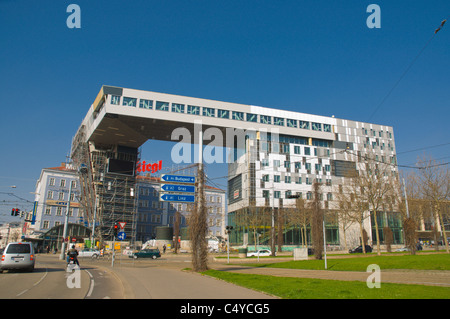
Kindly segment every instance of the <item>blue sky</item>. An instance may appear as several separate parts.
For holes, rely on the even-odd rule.
[[[102,84],[262,106],[362,121],[393,125],[399,164],[411,166],[424,151],[443,162],[448,162],[450,146],[448,127],[450,96],[450,22],[431,39],[442,20],[450,17],[450,4],[449,0],[411,1],[350,0],[346,1],[298,1],[265,0],[227,1],[152,1],[46,1],[0,0],[0,128],[1,154],[0,177],[0,202],[0,222],[7,220],[16,197],[4,194],[11,192],[32,202],[35,184],[42,168],[56,166],[65,161],[70,151],[71,140]],[[142,158],[148,161],[163,159],[168,164],[171,145],[148,141],[142,148]],[[81,29],[69,29],[66,24],[67,8],[73,2],[81,7]],[[381,7],[381,29],[368,29],[366,7],[373,2]],[[427,43],[424,50],[376,113],[372,114]],[[225,175],[224,165],[208,168],[211,177]],[[13,206],[31,208],[31,204],[21,201]],[[225,186],[225,180],[217,179],[219,185]],[[410,151],[445,144],[420,151]]]

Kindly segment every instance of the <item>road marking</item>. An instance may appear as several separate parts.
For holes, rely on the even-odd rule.
[[[16,295],[18,297],[27,292],[28,291],[30,290],[28,289],[25,290],[20,293]]]
[[[48,274],[48,270],[46,267],[44,275],[36,282],[32,285],[34,286],[37,286],[47,275]],[[16,297],[18,297],[24,294],[30,290],[31,289],[25,289],[25,290],[16,295]]]
[[[47,275],[48,273],[48,269],[46,268],[45,274],[42,276],[40,280],[39,280],[35,283],[32,285],[34,286],[38,285]]]
[[[93,291],[94,287],[94,279],[92,274],[87,270],[85,270],[89,275],[91,279],[90,282],[90,287],[88,292],[86,296],[86,297],[90,297]]]

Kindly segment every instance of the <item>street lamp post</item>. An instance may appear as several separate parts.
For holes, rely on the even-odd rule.
[[[62,244],[60,256],[60,260],[64,260],[65,258],[66,243],[65,240],[67,236],[68,226],[69,213],[70,205],[70,201],[72,190],[72,182],[70,182],[69,192],[66,209],[65,216]]]

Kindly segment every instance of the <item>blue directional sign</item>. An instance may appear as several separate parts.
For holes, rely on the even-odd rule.
[[[191,203],[195,202],[195,197],[194,195],[190,195],[172,194],[160,194],[160,201],[179,202],[184,202]]]
[[[125,240],[126,238],[126,233],[124,232],[119,232],[117,236],[118,239],[121,240]]]
[[[195,183],[195,176],[188,176],[176,175],[162,174],[161,177],[161,181],[166,182],[188,183],[192,184]]]
[[[188,193],[195,193],[195,186],[188,185],[172,184],[161,184],[161,191],[171,192]]]

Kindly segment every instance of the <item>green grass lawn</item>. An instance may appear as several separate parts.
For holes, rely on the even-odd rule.
[[[366,282],[330,280],[302,278],[277,277],[265,275],[242,274],[213,270],[207,270],[204,274],[224,280],[242,286],[274,295],[286,299],[450,299],[450,288],[446,287],[385,283],[381,282],[381,288],[368,288]],[[347,271],[359,271],[366,272],[368,264],[377,264],[381,269],[438,270],[450,270],[450,254],[428,254],[426,255],[417,255],[379,256],[366,257],[356,256],[351,258],[327,259],[328,270]],[[324,270],[324,260],[307,260],[305,261],[292,261],[272,263],[263,263],[245,264],[249,266],[318,270]]]
[[[411,255],[385,256],[360,257],[333,259],[327,259],[327,270],[348,271],[366,271],[369,264],[377,264],[381,270],[386,269],[406,269],[429,270],[450,270],[450,254],[443,254]],[[270,263],[257,263],[247,264],[248,266],[261,267],[284,268],[297,269],[320,270],[324,270],[324,260],[307,260],[303,261],[293,261]]]
[[[365,282],[353,281],[324,280],[320,279],[299,278],[277,277],[264,275],[240,274],[214,270],[208,270],[202,274],[210,276],[248,288],[274,295],[284,299],[450,299],[450,288],[444,287],[382,283],[380,288],[368,288]]]

